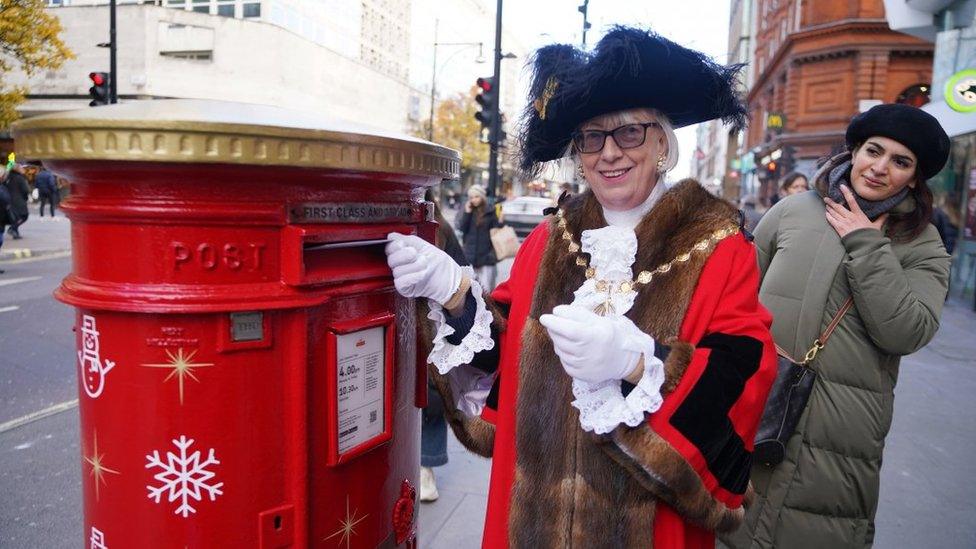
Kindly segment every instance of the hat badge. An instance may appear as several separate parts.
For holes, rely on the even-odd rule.
[[[554,76],[550,76],[547,81],[545,88],[541,96],[533,102],[533,106],[538,113],[541,120],[545,120],[547,107],[549,102],[555,94],[555,91],[558,86],[558,82]]]

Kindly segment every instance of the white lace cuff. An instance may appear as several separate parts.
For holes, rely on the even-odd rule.
[[[428,300],[429,304],[428,319],[434,321],[437,330],[433,339],[433,347],[428,357],[428,362],[434,365],[442,375],[459,365],[470,363],[476,353],[493,348],[494,342],[491,337],[491,330],[492,314],[487,308],[482,294],[483,290],[480,284],[474,277],[473,269],[469,266],[464,266],[461,271],[470,278],[471,284],[470,291],[476,301],[476,311],[472,327],[457,346],[446,341],[446,337],[453,334],[455,330],[446,321],[444,309],[440,304],[432,300]]]
[[[609,380],[597,383],[592,383],[573,379],[573,394],[576,399],[571,404],[579,410],[581,427],[586,431],[601,434],[609,433],[622,423],[630,427],[635,427],[645,420],[645,413],[655,413],[664,401],[659,391],[664,381],[664,364],[658,357],[644,353],[644,371],[641,379],[632,391],[624,398],[619,380]]]

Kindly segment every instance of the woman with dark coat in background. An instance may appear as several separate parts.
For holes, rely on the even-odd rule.
[[[760,301],[773,313],[773,338],[792,357],[802,357],[850,297],[854,306],[843,316],[829,340],[809,364],[817,375],[808,403],[786,448],[784,461],[773,465],[753,463],[752,480],[758,498],[747,511],[744,526],[725,542],[734,548],[834,549],[868,547],[873,544],[883,446],[892,420],[894,393],[900,358],[925,346],[937,332],[948,283],[949,259],[936,229],[930,224],[933,197],[925,182],[940,171],[947,159],[950,141],[936,119],[917,108],[895,104],[878,105],[854,118],[846,133],[849,152],[831,158],[814,177],[815,190],[786,197],[766,213],[755,232],[761,274]]]
[[[2,165],[0,165],[0,248],[2,248],[4,237],[4,233],[6,226],[9,222],[9,216],[10,196],[5,183],[7,172],[6,168]],[[6,272],[0,268],[0,274]]]
[[[21,239],[19,228],[28,218],[29,214],[28,205],[28,201],[30,194],[30,189],[28,181],[21,168],[18,164],[14,164],[9,170],[4,184],[6,185],[11,198],[9,210],[10,216],[10,226],[7,232],[16,240]]]
[[[457,215],[455,226],[462,234],[463,248],[468,261],[474,269],[476,279],[481,283],[482,287],[489,291],[494,288],[497,270],[496,265],[498,261],[491,240],[490,229],[499,227],[500,223],[492,207],[488,204],[486,192],[482,186],[475,184],[468,189],[468,200],[463,208]]]

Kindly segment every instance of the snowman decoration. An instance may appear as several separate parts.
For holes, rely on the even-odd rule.
[[[96,328],[96,322],[94,316],[84,315],[81,329],[82,333],[82,349],[78,351],[78,357],[82,384],[87,395],[92,398],[96,398],[102,393],[105,383],[105,376],[116,364],[112,361],[106,359],[103,366],[100,356],[99,333]]]

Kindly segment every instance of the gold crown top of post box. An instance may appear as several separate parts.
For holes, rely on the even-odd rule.
[[[29,159],[54,160],[82,160],[211,163],[319,168],[398,173],[449,179],[459,177],[460,159],[457,151],[410,136],[314,113],[261,105],[209,100],[148,100],[51,114],[21,120],[12,127],[19,154]]]

